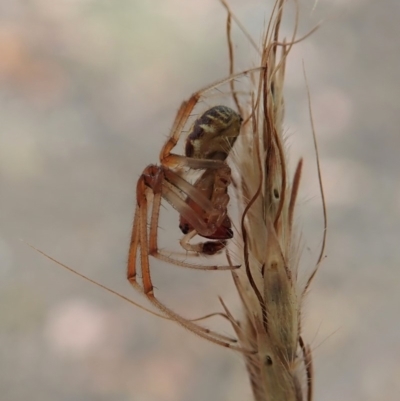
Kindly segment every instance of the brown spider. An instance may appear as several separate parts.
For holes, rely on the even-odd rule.
[[[231,344],[235,340],[207,329],[190,320],[185,319],[168,308],[155,297],[150,272],[149,256],[183,267],[205,270],[232,270],[240,266],[197,265],[173,258],[164,251],[158,249],[157,240],[160,207],[162,198],[168,201],[180,214],[180,228],[185,235],[180,242],[185,250],[199,254],[213,255],[224,248],[227,240],[233,237],[230,219],[227,214],[227,206],[229,201],[228,188],[231,181],[231,170],[225,161],[240,132],[242,117],[227,106],[215,106],[208,110],[195,121],[186,140],[185,155],[171,153],[177,143],[190,115],[202,94],[216,86],[216,84],[193,94],[190,99],[182,104],[175,119],[170,136],[160,152],[160,165],[150,165],[145,168],[137,183],[137,202],[129,251],[127,277],[132,286],[144,294],[150,302],[170,318],[198,335],[218,344],[243,351],[243,349]],[[181,175],[182,168],[204,171],[194,184],[189,183]],[[142,285],[137,282],[137,253],[140,248],[140,266],[142,274]],[[188,242],[196,235],[212,240],[193,245]],[[148,208],[151,208],[149,230],[148,227]],[[232,77],[218,84],[230,81]]]
[[[185,236],[181,241],[183,248],[189,251],[213,255],[222,249],[226,244],[225,240],[233,237],[230,220],[227,214],[227,207],[229,200],[227,190],[231,180],[231,170],[225,161],[240,131],[242,119],[236,112],[226,106],[216,106],[206,111],[194,124],[186,140],[185,157],[169,153],[170,140],[177,142],[173,134],[164,146],[160,156],[161,166],[150,165],[145,168],[137,183],[137,203],[130,250],[130,255],[135,254],[138,248],[148,247],[148,254],[158,259],[185,267],[209,270],[226,270],[226,267],[194,265],[169,257],[165,252],[158,249],[157,242],[157,233],[160,203],[162,198],[168,201],[180,214],[180,227]],[[200,177],[193,185],[181,177],[180,173],[174,171],[178,166],[205,170]],[[210,241],[194,245],[189,244],[189,240],[197,234],[205,238],[219,241]],[[153,199],[149,233],[147,233],[147,223],[148,197]],[[136,262],[136,258],[129,257],[129,267]],[[178,157],[178,165],[168,161]],[[182,195],[186,193],[186,200]],[[182,107],[187,107],[185,103]]]

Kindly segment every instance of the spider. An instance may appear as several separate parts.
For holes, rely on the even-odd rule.
[[[166,252],[158,249],[157,242],[157,233],[160,203],[162,198],[168,201],[180,214],[180,229],[185,235],[180,242],[183,248],[189,251],[213,255],[222,249],[226,244],[225,240],[232,238],[231,222],[227,214],[227,207],[229,200],[227,190],[231,180],[231,170],[225,161],[240,131],[242,119],[236,112],[226,106],[216,106],[208,110],[195,121],[186,140],[185,157],[169,153],[170,141],[178,142],[173,133],[161,151],[160,160],[161,166],[151,165],[147,166],[139,178],[137,185],[137,204],[134,222],[130,252],[132,257],[140,246],[142,258],[141,262],[147,264],[149,260],[143,261],[143,248],[148,247],[148,254],[158,259],[185,267],[209,270],[226,269],[225,267],[196,265],[171,258]],[[205,170],[193,185],[181,177],[180,173],[173,170],[182,166]],[[219,241],[208,241],[193,246],[188,242],[197,234],[205,238]],[[149,232],[147,233],[148,198],[152,198],[152,207]],[[136,263],[136,258],[129,257],[129,265]],[[185,102],[181,109],[186,107]],[[185,200],[182,194],[187,195]]]
[[[190,115],[202,95],[207,91],[234,78],[231,77],[197,92],[182,104],[175,118],[170,135],[160,153],[160,165],[150,165],[145,168],[138,181],[136,194],[137,200],[128,259],[127,278],[131,285],[145,295],[151,303],[171,319],[198,335],[218,344],[243,351],[244,350],[232,344],[236,340],[209,330],[175,313],[155,297],[150,272],[149,256],[183,267],[205,270],[232,270],[240,266],[197,265],[173,258],[158,248],[157,240],[159,215],[162,197],[180,213],[180,229],[185,234],[180,243],[185,250],[199,254],[214,255],[226,246],[226,240],[233,237],[230,218],[227,213],[227,207],[229,200],[228,187],[231,182],[231,172],[226,160],[240,132],[243,117],[227,106],[215,106],[203,113],[194,123],[187,137],[184,156],[172,153],[178,141]],[[182,168],[193,170],[204,170],[193,185],[183,178],[181,172]],[[140,266],[142,274],[142,285],[137,280],[137,255],[140,249]],[[196,235],[211,240],[192,245],[189,241]],[[148,227],[148,212],[151,208],[149,230]],[[245,76],[249,71],[239,74]]]

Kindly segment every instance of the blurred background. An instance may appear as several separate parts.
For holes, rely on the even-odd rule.
[[[251,392],[241,356],[196,337],[175,324],[150,315],[71,274],[28,247],[25,241],[90,277],[142,303],[146,300],[132,290],[124,277],[134,208],[136,182],[145,165],[158,162],[158,153],[167,136],[180,103],[199,88],[228,75],[225,23],[226,13],[217,0],[29,0],[1,0],[0,5],[0,392],[2,401],[40,400],[147,401],[251,400]],[[304,257],[316,260],[322,232],[321,213],[302,61],[308,76],[329,214],[327,257],[304,305],[304,336],[314,351],[315,375],[315,401],[395,400],[400,392],[400,270],[400,191],[399,187],[400,65],[400,3],[396,0],[378,2],[371,0],[322,0],[314,7],[314,1],[301,1],[300,35],[324,18],[321,28],[304,42],[294,47],[287,69],[286,93],[287,107],[285,130],[289,133],[292,162],[303,154],[306,168],[302,188],[298,222],[304,230]],[[238,303],[225,273],[205,273],[154,263],[156,290],[162,300],[184,316],[193,317],[220,309],[216,297],[221,294],[237,314]],[[232,8],[258,43],[269,15],[273,1],[230,1]],[[177,214],[167,206],[161,221],[160,240],[176,245],[180,237]],[[236,28],[238,71],[256,65],[259,58]],[[293,9],[282,29],[289,37],[293,20]]]

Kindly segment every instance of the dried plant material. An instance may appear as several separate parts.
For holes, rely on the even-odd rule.
[[[301,337],[301,311],[302,301],[322,259],[325,241],[325,231],[321,253],[316,266],[304,288],[299,288],[298,278],[299,242],[293,225],[296,200],[299,187],[303,161],[299,160],[293,179],[289,177],[282,125],[284,114],[283,91],[286,59],[292,47],[297,41],[297,19],[292,38],[286,41],[279,37],[285,0],[278,0],[275,5],[262,45],[261,57],[263,69],[255,79],[256,89],[251,102],[243,103],[237,95],[233,80],[231,86],[233,99],[247,124],[245,124],[236,144],[234,162],[238,177],[235,187],[241,214],[241,252],[243,269],[231,273],[243,304],[244,318],[236,319],[229,315],[233,327],[243,348],[256,350],[254,354],[246,354],[245,357],[255,400],[292,401],[311,400],[313,378],[311,352]],[[228,12],[227,28],[230,57],[230,72],[234,73],[233,47],[230,32],[231,11],[227,3],[221,0]],[[319,174],[322,200],[323,196],[320,172]],[[326,227],[325,205],[324,215]]]

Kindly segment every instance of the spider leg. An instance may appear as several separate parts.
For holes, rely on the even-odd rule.
[[[137,256],[137,252],[139,248],[141,248],[141,233],[142,231],[141,216],[147,216],[147,209],[146,186],[142,175],[137,183],[137,187],[136,196],[137,200],[130,244],[128,256],[127,275],[129,282],[136,288],[141,288],[138,284],[136,280],[137,272],[136,266]],[[141,249],[141,258],[146,258],[145,254],[146,250]],[[144,229],[146,230],[146,225],[144,225]]]
[[[167,170],[165,174],[167,180],[185,194],[193,201],[198,205],[207,213],[209,213],[215,210],[215,207],[208,197],[204,195],[202,191],[201,191],[195,186],[191,184],[179,175],[171,170]]]
[[[153,292],[145,294],[145,295],[154,306],[166,314],[170,318],[185,328],[203,338],[209,341],[224,347],[232,349],[240,352],[252,354],[256,352],[252,350],[247,350],[239,346],[232,344],[237,342],[237,339],[232,339],[210,330],[203,327],[177,314],[168,308],[155,297]]]
[[[145,173],[141,175],[137,187],[137,193],[138,205],[136,209],[133,227],[127,274],[128,281],[137,290],[145,295],[153,305],[174,321],[203,338],[222,346],[244,352],[251,352],[233,344],[238,341],[237,340],[212,331],[186,319],[177,314],[167,307],[155,297],[150,272],[149,258],[151,246],[147,237],[147,217],[148,207],[146,179]],[[156,245],[156,238],[159,212],[159,208],[161,201],[161,192],[154,189],[159,189],[157,184],[152,189],[154,194],[151,220],[150,235],[152,246]],[[143,287],[136,281],[136,259],[137,251],[140,246],[142,279]],[[159,184],[162,177],[160,174],[154,182]],[[148,166],[153,169],[156,166]],[[149,168],[144,171],[149,171]]]
[[[140,246],[140,235],[139,237],[140,227],[139,219],[140,213],[140,208],[138,204],[136,207],[133,226],[131,239],[128,257],[127,274],[128,278],[131,283],[131,279],[136,282],[136,278],[137,272],[136,268],[137,252]]]

